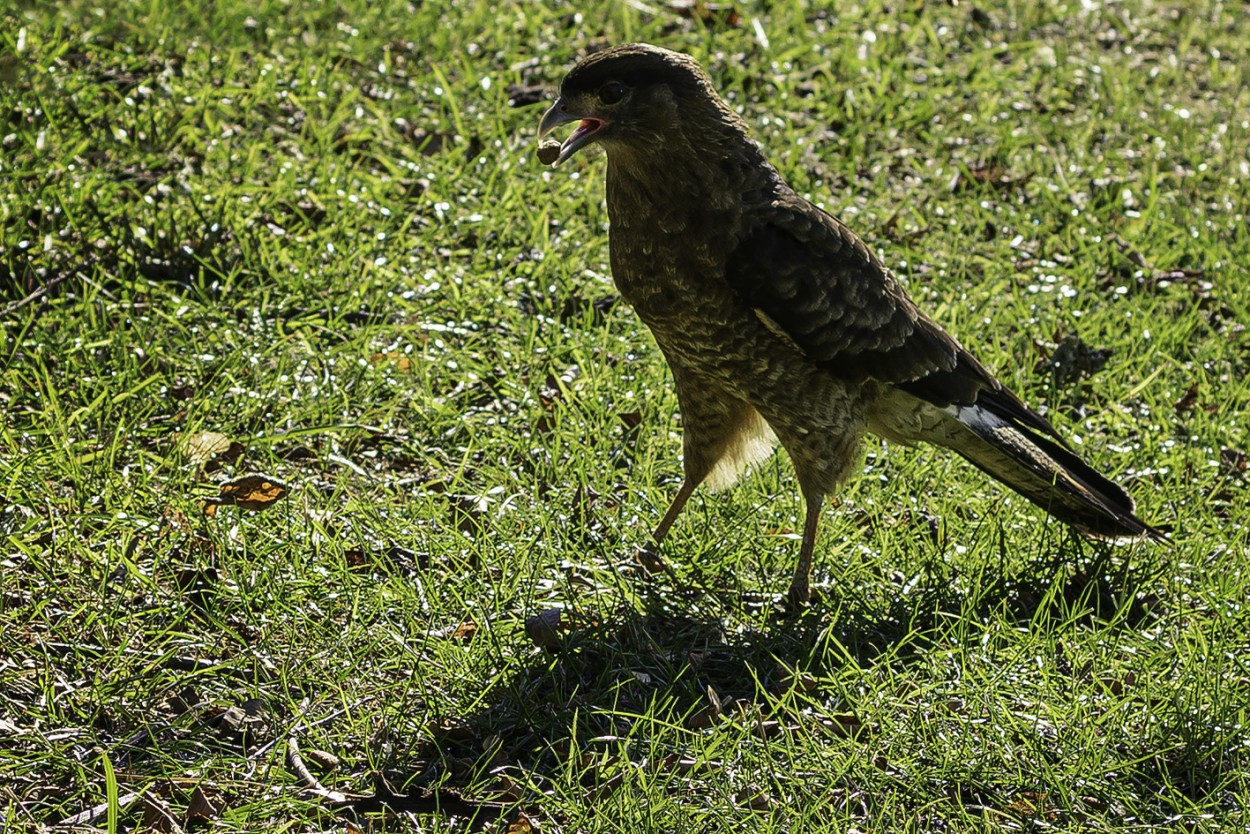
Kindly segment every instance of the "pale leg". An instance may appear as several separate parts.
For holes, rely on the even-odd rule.
[[[788,601],[792,607],[803,607],[810,601],[810,576],[820,517],[824,501],[824,495],[806,496],[806,515],[802,540],[798,562],[787,596]]]

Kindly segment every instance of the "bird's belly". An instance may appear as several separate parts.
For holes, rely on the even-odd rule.
[[[648,235],[617,235],[612,242],[613,273],[618,290],[650,329],[671,365],[681,368],[684,384],[704,386],[710,396],[722,395],[749,403],[763,418],[791,457],[806,491],[825,493],[843,480],[856,462],[866,426],[863,386],[840,382],[815,366],[789,341],[778,337],[725,283],[723,256],[677,236],[670,239],[653,228]]]
[[[683,315],[641,316],[651,329],[670,364],[678,367],[686,384],[703,386],[708,396],[723,396],[748,402],[766,422],[790,456],[805,487],[825,493],[844,479],[857,459],[866,424],[863,387],[838,381],[811,364],[802,354],[767,331],[749,311],[738,312],[721,308],[713,310],[697,307]]]

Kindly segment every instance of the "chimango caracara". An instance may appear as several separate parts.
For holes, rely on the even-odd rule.
[[[1131,497],[1074,455],[1049,423],[1006,388],[954,338],[916,307],[884,264],[842,223],[793,192],[750,137],[745,122],[723,102],[698,64],[687,56],[644,44],[611,47],[583,59],[564,77],[558,99],[541,120],[540,139],[565,123],[578,123],[553,160],[558,164],[593,142],[606,151],[611,265],[616,287],[653,333],[671,368],[683,422],[684,483],[653,534],[657,547],[697,486],[724,489],[781,443],[791,457],[807,507],[798,564],[788,594],[792,603],[805,604],[820,512],[825,499],[856,467],[866,431],[906,445],[924,440],[953,450],[1064,522],[1087,534],[1104,537],[1160,536],[1159,532],[1135,516]]]

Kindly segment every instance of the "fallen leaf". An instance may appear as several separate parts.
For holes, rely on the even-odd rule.
[[[642,569],[648,574],[656,574],[668,571],[667,563],[652,548],[642,547],[636,549],[634,553],[635,560]]]
[[[289,489],[288,485],[273,477],[258,473],[249,473],[239,477],[219,484],[219,495],[206,501],[205,514],[209,516],[214,515],[218,506],[235,505],[248,510],[259,511],[267,508],[286,495]]]
[[[1125,691],[1134,687],[1137,681],[1137,676],[1135,672],[1131,671],[1127,671],[1121,676],[1105,676],[1100,679],[1100,683],[1112,694],[1118,696],[1122,695]]]
[[[821,722],[826,729],[837,737],[856,739],[866,732],[870,734],[874,732],[876,728],[871,724],[865,724],[855,713],[848,712],[832,714],[826,719]]]
[[[217,717],[218,733],[222,738],[229,740],[237,740],[246,745],[257,737],[266,735],[267,730],[264,719],[265,703],[259,699],[249,699],[240,704],[229,707]]]
[[[1092,347],[1076,336],[1065,336],[1059,342],[1038,365],[1037,371],[1049,370],[1051,374],[1056,388],[1063,388],[1084,378],[1090,377],[1102,369],[1114,353],[1113,349]]]
[[[305,759],[316,764],[324,770],[329,771],[337,769],[340,764],[340,759],[336,756],[329,752],[317,749],[306,750],[303,755]]]
[[[709,683],[706,688],[706,694],[711,706],[714,716],[718,716],[722,714],[724,705],[719,695]]]
[[[642,425],[643,419],[641,411],[636,411],[620,412],[617,413],[618,418],[623,422],[628,430],[633,430],[638,428]]]
[[[1227,476],[1239,476],[1246,473],[1250,458],[1245,451],[1233,448],[1220,448],[1220,474]]]
[[[520,811],[517,818],[506,830],[505,834],[531,834],[538,831],[532,820],[524,811]]]
[[[223,792],[215,786],[197,785],[189,798],[185,818],[189,822],[211,822],[217,819],[225,807]]]
[[[394,351],[373,354],[370,358],[370,364],[375,367],[386,365],[394,367],[399,373],[406,374],[410,373],[412,369],[412,361],[410,357],[402,353]]]
[[[202,468],[216,460],[232,463],[242,455],[243,449],[242,445],[223,434],[211,431],[202,431],[183,436],[182,449],[192,464]]]
[[[587,794],[587,799],[592,803],[596,803],[605,799],[615,793],[623,783],[625,776],[625,771],[618,771]]]
[[[739,808],[746,808],[755,811],[765,811],[773,809],[778,804],[776,799],[764,791],[757,791],[753,793],[735,794],[734,798]]]
[[[552,649],[557,648],[563,643],[560,634],[562,627],[562,610],[557,608],[549,608],[538,614],[527,618],[525,625],[526,634],[537,647]]]
[[[156,834],[176,834],[183,830],[176,817],[162,798],[150,793],[142,796],[143,816],[140,828],[145,832],[156,832]]]
[[[202,610],[208,606],[216,594],[219,577],[215,567],[210,566],[205,568],[189,567],[178,570],[174,578],[178,590],[196,607]]]
[[[962,169],[955,177],[951,190],[959,191],[972,186],[982,186],[986,185],[996,189],[1006,189],[1023,185],[1033,178],[1033,172],[1028,173],[1020,177],[1011,177],[1004,168],[996,164],[975,164],[967,167],[966,174]]]

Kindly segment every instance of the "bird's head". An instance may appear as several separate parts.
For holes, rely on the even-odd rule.
[[[576,130],[563,142],[554,163],[559,164],[590,143],[599,143],[611,157],[675,151],[692,132],[686,128],[697,126],[706,138],[708,122],[736,124],[737,119],[715,92],[707,75],[690,56],[645,44],[627,44],[608,48],[582,59],[562,81],[558,99],[544,115],[539,126],[539,141],[564,124],[578,122]]]

